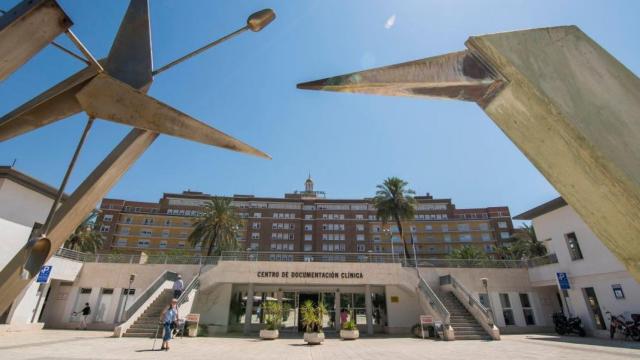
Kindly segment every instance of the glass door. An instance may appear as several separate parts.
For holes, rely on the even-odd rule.
[[[589,309],[592,316],[592,320],[596,329],[606,330],[606,326],[601,310],[599,306],[598,300],[593,287],[589,287],[587,288],[583,288],[584,295]]]
[[[282,330],[286,332],[298,332],[298,310],[299,306],[298,299],[298,292],[282,292],[282,309],[283,313]]]
[[[335,293],[326,292],[328,293],[320,293],[321,300],[324,304],[327,310],[327,314],[324,315],[323,319],[322,328],[323,326],[323,331],[327,332],[331,332],[335,331]]]

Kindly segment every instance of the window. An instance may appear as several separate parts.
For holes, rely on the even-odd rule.
[[[484,249],[485,253],[493,253],[495,250],[493,246],[494,245],[489,244],[485,244]]]
[[[480,223],[479,225],[479,229],[482,231],[488,231],[489,229],[489,224],[487,223]]]
[[[313,229],[313,225],[311,224],[305,224],[304,226],[304,230],[307,231],[312,231]]]
[[[371,228],[373,233],[378,233],[382,230],[381,229],[380,225],[373,225]]]
[[[363,214],[356,214],[355,217],[356,220],[363,220],[364,218]]]
[[[263,213],[258,212],[254,212],[256,213],[253,213],[253,217],[256,218],[261,218],[262,214]]]
[[[149,237],[153,236],[152,235],[152,231],[148,229],[142,229],[140,232],[140,236]]]
[[[169,219],[165,220],[165,226],[171,226],[171,221],[172,220]]]
[[[159,243],[159,248],[163,249],[167,248],[167,244],[168,244],[167,240],[161,240]]]
[[[508,232],[501,232],[500,235],[501,239],[508,239],[510,237],[510,233]]]
[[[143,224],[146,225],[152,225],[154,222],[152,218],[146,218],[143,220]]]
[[[519,296],[523,311],[523,313],[526,325],[535,325],[535,320],[532,307],[530,302],[529,295],[530,294],[524,293],[520,293]]]
[[[356,224],[356,231],[360,231],[358,232],[364,231],[364,224]]]
[[[312,244],[304,244],[304,250],[305,252],[309,252],[312,251]]]
[[[304,236],[304,240],[307,241],[312,241],[312,234],[305,234]]]
[[[373,241],[376,242],[381,242],[381,237],[378,235],[374,235],[373,237]]]
[[[508,228],[507,227],[507,222],[503,221],[499,221],[501,222],[498,222],[498,227],[502,229]]]
[[[127,217],[124,222],[127,224],[131,224],[132,223],[132,219],[131,217]]]
[[[185,246],[185,241],[179,241],[177,244],[177,248],[184,248]]]
[[[583,256],[576,236],[574,232],[565,235],[566,242],[569,250],[569,252],[572,261],[583,259]]]
[[[127,239],[121,238],[120,237],[117,241],[116,246],[119,247],[124,247],[128,246],[128,242]]]
[[[252,225],[252,229],[256,230],[260,229],[261,225],[261,224],[257,222],[253,222]]]
[[[151,242],[147,239],[139,239],[137,243],[137,246],[140,248],[148,248],[150,243]]]
[[[451,235],[449,234],[444,234],[443,238],[445,242],[451,242]]]
[[[162,237],[164,238],[168,238],[170,234],[170,231],[166,229],[162,230]]]
[[[113,218],[113,215],[112,214],[108,214],[103,216],[103,221],[106,222],[111,222]]]
[[[364,234],[357,234],[356,236],[356,240],[359,241],[364,241],[365,239],[365,238]]]
[[[459,241],[464,242],[468,242],[472,241],[472,237],[471,234],[460,234],[459,237]]]
[[[446,224],[442,224],[444,225],[441,225],[442,232],[448,232],[449,230],[448,225]]]
[[[515,319],[514,321],[513,311],[511,308],[510,300],[508,294],[506,293],[500,293],[499,295],[501,304],[503,311],[502,310],[505,323],[505,325],[515,325]]]
[[[109,232],[110,230],[110,226],[108,225],[102,225],[100,228],[100,232]]]
[[[311,220],[313,219],[313,215],[309,214],[306,214],[305,216],[305,220]]]
[[[128,235],[130,230],[130,228],[126,227],[120,229],[120,234],[124,235]]]
[[[430,224],[428,224],[424,226],[426,232],[427,231],[432,231],[433,229],[432,230],[432,225]]]
[[[457,224],[457,227],[458,231],[470,231],[470,225],[466,223],[464,224]]]
[[[366,246],[365,248],[365,244],[357,244],[357,251],[360,252],[365,252]]]
[[[481,236],[482,241],[490,241],[491,239],[491,237],[490,233],[482,233]]]
[[[256,232],[253,232],[251,236],[251,239],[254,240],[259,240],[260,238],[260,233]]]
[[[595,327],[598,329],[605,330],[606,326],[599,304],[595,291],[593,287],[582,288],[587,305],[590,314]]]

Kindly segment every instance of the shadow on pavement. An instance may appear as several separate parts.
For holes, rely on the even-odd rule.
[[[590,337],[583,337],[585,338],[566,336],[528,336],[525,338],[532,340],[574,344],[596,346],[633,349],[640,349],[640,342],[617,340],[613,340]]]

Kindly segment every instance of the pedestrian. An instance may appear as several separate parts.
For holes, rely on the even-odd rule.
[[[89,303],[87,302],[82,310],[80,311],[82,316],[80,328],[85,331],[87,328],[88,319],[91,313],[91,309]]]
[[[169,342],[172,337],[172,329],[176,327],[178,322],[179,316],[178,317],[177,299],[172,299],[168,308],[162,313],[161,317],[161,321],[163,325],[163,340],[161,350],[168,351],[170,347]]]
[[[184,284],[182,278],[180,274],[177,275],[177,280],[174,282],[173,287],[174,297],[175,299],[179,299],[184,289]]]
[[[342,308],[344,309],[341,310],[340,317],[341,326],[347,322],[348,322],[348,317],[349,315],[346,309]]]

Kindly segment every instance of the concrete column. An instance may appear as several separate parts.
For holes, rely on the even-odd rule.
[[[335,299],[334,302],[335,313],[334,316],[334,322],[336,331],[339,331],[341,328],[340,318],[341,302],[340,297],[340,293],[341,292],[337,291],[334,294]]]
[[[247,301],[246,306],[245,321],[244,325],[243,332],[245,335],[249,335],[251,330],[251,321],[253,308],[254,288],[254,284],[249,284],[247,294]]]
[[[365,309],[366,313],[367,329],[367,333],[372,336],[374,332],[373,327],[372,307],[371,292],[370,285],[368,284],[366,285],[365,286]]]

